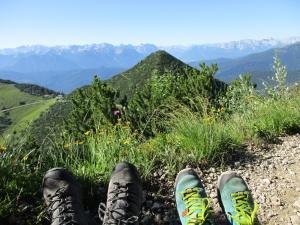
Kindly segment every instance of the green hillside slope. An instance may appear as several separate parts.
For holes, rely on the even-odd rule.
[[[0,141],[10,137],[14,134],[18,134],[18,132],[26,127],[51,105],[55,102],[55,98],[45,98],[41,96],[32,95],[28,93],[24,92],[17,88],[15,84],[7,82],[5,83],[0,82],[0,134],[1,136]]]

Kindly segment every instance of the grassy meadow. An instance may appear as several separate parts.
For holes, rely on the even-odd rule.
[[[35,96],[21,91],[20,89],[16,88],[14,84],[4,84],[0,83],[0,109],[3,110],[12,108],[16,108],[6,112],[6,116],[4,112],[0,113],[0,115],[8,117],[11,121],[10,125],[0,133],[0,143],[3,143],[10,139],[14,139],[14,136],[18,136],[19,133],[27,127],[28,127],[30,123],[39,117],[41,113],[46,111],[51,105],[55,103],[55,99],[51,98],[50,99],[46,99],[40,96]]]

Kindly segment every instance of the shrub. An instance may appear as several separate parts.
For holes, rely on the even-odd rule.
[[[68,116],[67,120],[65,120],[66,129],[71,135],[77,136],[81,133],[90,130],[96,130],[98,125],[109,124],[116,122],[117,118],[113,113],[117,108],[115,101],[118,96],[118,92],[113,89],[112,87],[100,80],[95,76],[93,81],[90,87],[83,88],[81,89],[77,89],[70,97],[72,105],[72,109]]]

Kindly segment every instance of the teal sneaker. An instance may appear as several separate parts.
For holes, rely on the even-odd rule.
[[[213,223],[211,217],[212,211],[210,205],[211,205],[211,201],[207,196],[204,189],[203,185],[200,179],[194,170],[189,168],[183,170],[179,172],[176,178],[175,185],[175,194],[177,209],[182,225],[212,225]]]
[[[253,198],[247,185],[243,178],[233,171],[229,171],[224,173],[219,177],[218,184],[218,195],[220,204],[223,210],[226,215],[228,222],[232,225],[253,225],[255,222],[255,216],[257,209],[257,205]]]

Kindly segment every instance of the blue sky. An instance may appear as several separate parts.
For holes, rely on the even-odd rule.
[[[159,45],[171,45],[176,44],[183,45],[222,42],[244,39],[260,39],[272,37],[277,38],[284,38],[294,36],[300,36],[300,0],[294,0],[172,0],[51,0],[0,0],[0,48],[37,44],[51,45],[84,44],[106,42],[116,44],[128,44],[151,43]]]

